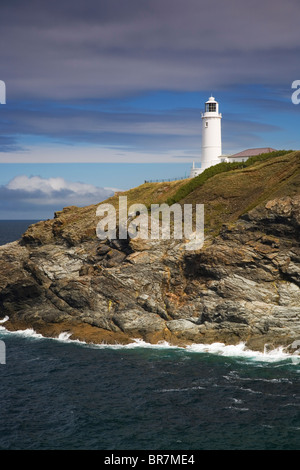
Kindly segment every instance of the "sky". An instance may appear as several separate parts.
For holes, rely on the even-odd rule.
[[[140,185],[147,179],[164,179],[188,176],[193,160],[199,166],[201,159],[201,115],[206,101],[212,94],[219,103],[222,116],[222,152],[228,154],[256,147],[270,147],[278,149],[300,149],[300,106],[292,102],[292,83],[299,79],[300,33],[298,22],[300,7],[299,0],[209,0],[59,0],[14,0],[1,2],[0,78],[5,84],[5,104],[3,100],[4,89],[0,88],[0,219],[51,219],[55,211],[69,205],[79,206],[101,202],[118,190],[124,190]]]

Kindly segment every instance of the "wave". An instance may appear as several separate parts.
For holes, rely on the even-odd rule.
[[[6,316],[1,320],[0,319],[0,323],[5,323],[9,318],[10,317]]]
[[[270,362],[276,362],[284,360],[291,358],[300,363],[300,356],[286,352],[286,348],[282,346],[271,350],[266,350],[262,352],[252,350],[247,348],[245,343],[241,342],[236,345],[226,345],[223,343],[216,342],[208,345],[206,344],[194,344],[185,348],[189,351],[194,352],[201,352],[215,354],[223,356],[232,357],[239,357],[256,360]]]
[[[0,329],[1,332],[8,335],[14,335],[21,336],[25,338],[31,338],[42,339],[46,339],[42,335],[36,332],[35,331],[35,330],[28,328],[28,329],[12,331],[6,329],[5,327],[1,326]]]
[[[206,388],[207,387],[197,386],[193,386],[195,387],[181,388],[177,388],[163,389],[157,390],[155,391],[161,393],[172,392],[188,392],[192,390],[205,390]]]
[[[71,339],[71,333],[65,332],[60,333],[58,336],[53,338],[45,337],[34,330],[30,328],[23,330],[11,331],[7,330],[4,326],[0,326],[0,332],[5,334],[21,336],[25,338],[40,339],[45,339],[49,340],[82,345],[91,348],[104,349],[102,348],[115,349],[139,349],[170,350],[179,350],[191,353],[202,353],[226,357],[232,357],[261,362],[280,362],[289,360],[296,365],[300,365],[300,355],[287,352],[283,346],[270,350],[265,350],[264,352],[256,351],[247,348],[244,342],[234,345],[226,345],[220,342],[216,342],[211,344],[200,344],[198,343],[186,346],[180,346],[172,345],[165,341],[154,344],[148,343],[141,339],[133,339],[131,343],[127,344],[89,343],[75,339]],[[3,323],[8,320],[8,316],[0,322]]]

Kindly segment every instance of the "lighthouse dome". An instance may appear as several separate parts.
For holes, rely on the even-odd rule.
[[[218,103],[212,95],[205,103],[205,113],[219,113],[219,105]]]

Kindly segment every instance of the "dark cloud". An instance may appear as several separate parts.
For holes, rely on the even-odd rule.
[[[11,135],[1,135],[0,133],[0,152],[3,152],[22,151],[23,149],[22,145],[19,145],[15,136]],[[13,130],[12,133],[14,132]]]
[[[224,87],[246,82],[282,83],[298,76],[299,36],[298,18],[299,4],[297,0],[268,0],[264,1],[218,0],[203,1],[195,0],[100,0],[92,0],[65,2],[54,0],[50,2],[30,0],[7,2],[1,6],[1,37],[0,54],[3,78],[6,82],[11,97],[24,97],[64,98],[120,96],[141,91],[170,89],[177,90],[194,90]]]
[[[70,144],[83,143],[88,143],[105,145],[115,149],[120,145],[128,147],[142,148],[151,141],[151,148],[159,147],[165,142],[167,146],[173,147],[181,143],[190,146],[195,144],[194,139],[199,140],[199,131],[200,127],[199,116],[199,111],[195,109],[183,109],[166,112],[154,112],[143,110],[139,112],[127,109],[121,109],[117,112],[85,109],[79,106],[65,107],[63,105],[52,108],[49,102],[44,108],[40,102],[33,107],[19,106],[14,107],[7,106],[5,112],[6,122],[0,131],[0,150],[10,146],[13,151],[16,146],[16,141],[11,138],[7,138],[6,134],[41,137]]]
[[[271,133],[276,131],[275,127],[265,125],[263,110],[297,113],[296,105],[287,109],[288,88],[293,80],[298,78],[299,56],[298,0],[254,0],[250,3],[243,0],[91,0],[71,1],[15,0],[1,4],[0,26],[1,34],[0,51],[1,79],[5,81],[7,89],[7,104],[1,108],[0,139],[0,151],[6,159],[8,153],[21,152],[24,157],[32,151],[32,144],[49,142],[65,146],[83,144],[135,152],[172,153],[176,157],[199,152],[201,147],[201,119],[202,97],[198,109],[171,109],[158,112],[147,106],[139,111],[125,106],[127,98],[159,91],[192,92],[235,92],[244,86],[263,84],[281,91],[275,97],[255,100],[255,92],[243,98],[246,110],[255,106],[262,111],[252,120],[240,112],[239,116],[227,117],[222,122],[225,147],[238,151],[239,146],[249,146],[252,141],[256,147],[261,131]],[[114,105],[119,99],[120,106],[117,110]]]
[[[201,145],[201,120],[199,110],[195,108],[185,108],[166,111],[151,111],[143,109],[139,112],[128,109],[119,110],[119,112],[83,109],[79,106],[66,107],[58,105],[52,108],[50,102],[45,108],[38,101],[32,109],[26,107],[6,108],[6,124],[2,130],[2,133],[15,134],[15,139],[0,135],[0,151],[13,151],[18,148],[17,135],[28,136],[29,140],[33,136],[69,145],[86,144],[92,144],[105,146],[116,151],[121,148],[133,152],[145,152],[149,151],[172,152],[183,149],[187,152],[199,152]],[[228,113],[223,123],[224,136],[244,137],[248,136],[255,137],[259,132],[271,133],[279,130],[278,126],[263,123],[258,120],[252,122],[245,116],[238,116]],[[22,148],[26,154],[26,145]]]

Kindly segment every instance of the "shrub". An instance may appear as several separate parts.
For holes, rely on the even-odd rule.
[[[196,189],[201,186],[209,179],[218,174],[248,167],[258,162],[266,161],[266,160],[284,155],[292,152],[292,150],[281,150],[277,151],[266,153],[251,157],[244,162],[234,162],[230,163],[222,162],[216,165],[210,167],[205,170],[199,175],[193,178],[187,183],[183,186],[171,197],[167,200],[167,204],[171,205],[178,202],[183,199],[189,194]]]

